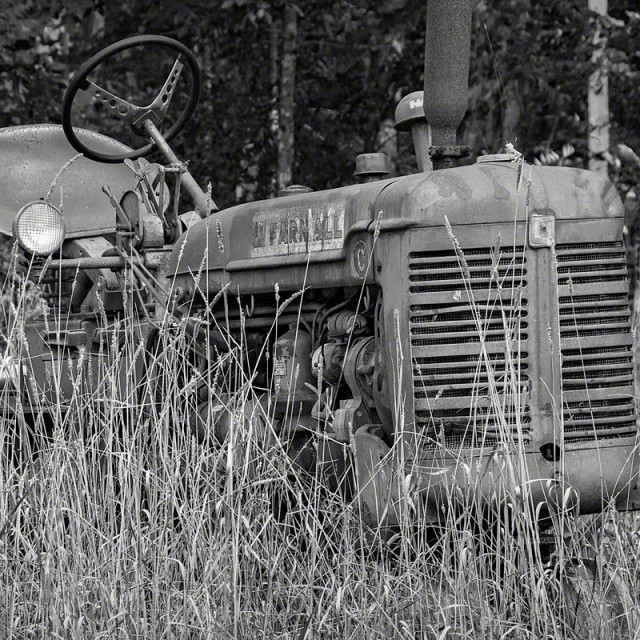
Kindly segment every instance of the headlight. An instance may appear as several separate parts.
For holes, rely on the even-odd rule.
[[[65,234],[64,222],[58,209],[49,203],[42,201],[37,201],[25,205],[14,218],[13,225],[13,234],[24,250],[34,255],[43,256],[50,255],[59,249],[63,242]]]

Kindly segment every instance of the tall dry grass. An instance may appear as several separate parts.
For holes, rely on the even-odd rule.
[[[214,346],[200,343],[201,359],[193,358],[194,343],[182,324],[166,324],[151,340],[142,333],[140,315],[132,311],[117,321],[103,317],[113,327],[93,355],[80,350],[72,367],[64,357],[50,370],[51,385],[70,380],[72,393],[47,400],[37,390],[31,394],[32,407],[5,408],[0,426],[0,551],[0,634],[7,639],[40,638],[290,638],[299,640],[315,638],[591,638],[636,637],[639,608],[640,537],[634,517],[608,510],[598,519],[566,518],[543,540],[526,500],[520,509],[504,507],[494,514],[473,498],[475,486],[451,488],[450,502],[458,507],[443,510],[439,522],[426,523],[420,498],[408,495],[397,535],[384,542],[361,523],[356,506],[331,493],[317,473],[300,473],[287,455],[286,442],[276,436],[268,404],[262,404],[244,365],[245,349],[241,338],[216,359]],[[31,366],[23,327],[39,297],[23,280],[7,282],[6,341],[12,354]],[[227,436],[221,444],[210,429],[220,411],[231,415]],[[201,423],[193,415],[202,397],[210,399]],[[594,556],[603,568],[592,580],[589,559]],[[551,556],[540,552],[541,541],[556,543]],[[100,384],[92,387],[87,381],[98,368]],[[131,364],[144,356],[145,367],[135,372]],[[204,439],[200,442],[193,435],[194,420]],[[50,311],[43,319],[55,325],[56,316]],[[311,434],[315,446],[323,434]],[[7,386],[0,401],[10,400]]]

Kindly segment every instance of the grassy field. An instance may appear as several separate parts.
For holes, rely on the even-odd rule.
[[[560,517],[542,542],[553,540],[556,549],[549,557],[540,553],[541,535],[527,502],[493,512],[475,502],[443,511],[440,523],[425,526],[418,498],[406,499],[398,533],[385,542],[362,525],[356,507],[328,491],[318,475],[297,473],[270,421],[269,405],[256,396],[240,366],[244,345],[239,343],[217,364],[211,347],[206,368],[194,366],[182,326],[162,328],[150,349],[133,314],[103,339],[99,353],[91,355],[79,350],[71,367],[65,359],[70,350],[60,347],[49,373],[58,409],[48,422],[41,416],[32,419],[5,409],[0,431],[3,446],[0,461],[0,637],[9,639],[40,638],[151,638],[430,639],[459,638],[639,638],[640,602],[640,532],[635,516],[608,510],[600,519]],[[15,353],[30,358],[22,328],[29,295],[19,288],[12,295],[19,302],[7,316],[6,340]],[[228,420],[224,439],[208,428],[224,412]],[[203,420],[194,417],[201,398],[210,399]],[[149,347],[146,367],[137,371],[131,365]],[[36,408],[52,404],[36,392],[31,398]],[[460,505],[465,497],[452,490],[451,503]],[[86,382],[100,368],[99,385]],[[231,394],[224,387],[234,377],[238,382]]]

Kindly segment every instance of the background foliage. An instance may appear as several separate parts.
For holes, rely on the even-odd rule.
[[[293,47],[295,55],[294,110],[293,181],[321,189],[351,182],[356,154],[382,148],[389,152],[398,173],[414,170],[409,134],[394,135],[392,125],[396,103],[404,94],[421,88],[426,0],[351,0],[327,1],[201,0],[159,0],[153,4],[136,0],[105,2],[91,0],[3,2],[0,21],[0,126],[59,121],[62,92],[79,62],[105,45],[130,34],[156,33],[178,38],[195,50],[204,72],[204,91],[197,114],[176,143],[177,154],[188,160],[201,182],[212,182],[215,199],[224,205],[272,195],[277,188],[279,86],[285,79],[282,74],[285,19],[290,21],[293,7],[297,25]],[[599,20],[587,10],[587,0],[532,4],[529,0],[476,0],[474,14],[468,114],[459,135],[477,153],[498,151],[509,140],[531,160],[570,143],[575,150],[567,161],[582,167],[587,161],[587,79],[596,42],[605,42],[609,67],[612,138],[611,175],[624,193],[640,179],[638,164],[616,158],[619,142],[640,151],[640,16],[634,0],[609,0],[609,17]],[[136,58],[128,82],[143,82],[146,60]]]

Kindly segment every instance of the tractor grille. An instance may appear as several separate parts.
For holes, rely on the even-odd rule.
[[[634,374],[629,303],[626,253],[622,241],[563,244],[556,245],[560,334],[562,361],[564,442],[576,442],[633,436],[636,431],[636,415],[634,399]]]
[[[416,424],[419,434],[426,439],[425,447],[445,446],[449,448],[491,446],[506,439],[530,440],[530,420],[528,402],[528,353],[527,266],[524,247],[517,246],[506,248],[467,248],[460,250],[411,252],[408,257],[410,304],[409,324],[412,358]]]

